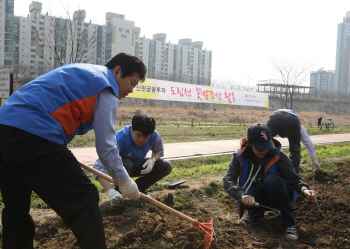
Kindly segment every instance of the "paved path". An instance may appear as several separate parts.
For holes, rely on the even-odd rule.
[[[180,143],[168,143],[164,144],[165,149],[165,153],[164,158],[170,159],[174,159],[205,155],[231,153],[236,150],[240,147],[240,140],[218,140],[216,141],[186,142]],[[311,136],[311,140],[312,140],[314,144],[332,143],[339,142],[350,142],[350,134],[332,134],[330,135],[317,135]],[[79,161],[86,164],[93,164],[97,158],[97,154],[95,148],[84,148],[70,149]],[[283,146],[288,146],[288,140],[285,138],[276,137],[276,139],[280,141]]]

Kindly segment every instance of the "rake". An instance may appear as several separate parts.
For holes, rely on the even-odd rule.
[[[209,249],[213,239],[213,218],[211,218],[209,223],[202,223],[189,217],[184,214],[173,209],[168,206],[167,206],[162,203],[157,201],[150,197],[140,192],[140,197],[146,201],[172,214],[200,228],[204,231],[204,237],[205,249]],[[80,166],[90,172],[98,176],[103,178],[108,181],[114,184],[113,178],[109,176],[83,163],[79,162]]]

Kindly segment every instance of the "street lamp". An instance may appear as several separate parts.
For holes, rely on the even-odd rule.
[[[249,85],[250,81],[254,80],[252,79],[250,79],[250,75],[249,74],[247,75],[243,75],[248,77],[248,91],[249,89]]]

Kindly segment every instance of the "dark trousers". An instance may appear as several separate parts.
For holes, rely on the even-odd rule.
[[[141,174],[141,170],[143,170],[142,166],[145,161],[150,158],[145,158],[141,166],[137,167],[135,167],[132,161],[128,158],[123,157],[125,158],[122,158],[123,164],[130,177],[138,177],[135,182],[136,183],[138,187],[140,192],[144,192],[155,183],[171,173],[172,169],[172,166],[170,162],[161,158],[156,161],[152,171],[147,174]]]
[[[10,126],[0,125],[0,187],[5,208],[2,213],[3,236],[2,234],[3,249],[22,249],[33,248],[33,240],[35,225],[29,213],[32,190],[57,213],[72,230],[81,248],[106,249],[104,230],[98,203],[99,199],[98,191],[85,174],[74,156],[66,146],[57,144],[22,130]]]
[[[300,121],[298,117],[290,113],[284,112],[277,112],[270,115],[268,122],[267,120],[267,125],[270,129],[273,137],[278,134],[283,133],[287,138],[289,142],[289,150],[290,154],[289,158],[292,160],[292,164],[297,174],[299,172],[299,168],[301,157],[300,153],[301,141],[301,132]]]
[[[281,214],[283,220],[283,224],[286,228],[295,224],[295,220],[294,215],[292,211],[291,202],[293,197],[293,193],[291,188],[287,182],[282,178],[274,174],[270,174],[265,177],[264,182],[263,188],[259,188],[252,185],[248,190],[248,194],[254,197],[256,202],[262,205],[270,207],[279,210]],[[248,214],[250,217],[254,217],[262,218],[264,214],[264,209],[260,208],[243,206],[248,209]]]

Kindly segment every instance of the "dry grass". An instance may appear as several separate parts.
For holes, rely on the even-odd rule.
[[[121,106],[118,112],[118,119],[131,119],[134,114],[139,113],[146,113],[154,117],[159,122],[165,121],[210,122],[241,123],[245,123],[250,124],[260,122],[265,124],[272,111],[266,110],[234,109],[206,110],[191,108],[166,108],[146,106],[142,108],[130,106]],[[328,118],[332,118],[336,126],[350,127],[350,116],[331,115],[321,112],[302,112],[297,113],[299,117],[305,126],[317,126],[317,118],[320,116]]]

